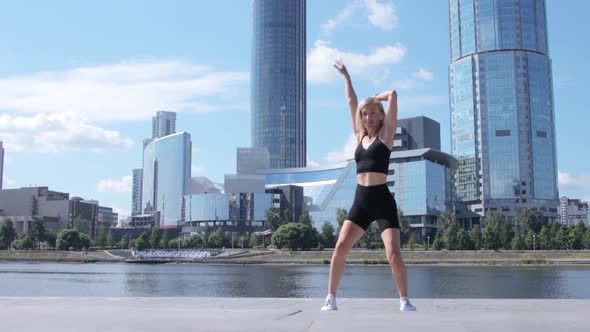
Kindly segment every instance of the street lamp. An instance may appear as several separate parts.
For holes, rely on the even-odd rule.
[[[427,237],[427,251],[429,251],[429,241],[430,237],[428,235]]]

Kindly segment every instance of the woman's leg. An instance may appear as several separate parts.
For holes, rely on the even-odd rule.
[[[407,271],[401,255],[400,246],[400,231],[396,228],[386,228],[381,234],[385,246],[387,259],[391,267],[394,279],[398,289],[400,297],[407,298]]]
[[[361,238],[364,233],[363,229],[349,220],[345,220],[338,236],[338,239],[331,260],[329,280],[328,293],[335,296],[346,265],[346,259],[354,244]]]

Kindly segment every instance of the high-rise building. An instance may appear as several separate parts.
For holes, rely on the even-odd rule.
[[[143,175],[143,169],[133,169],[132,188],[132,206],[131,213],[132,215],[141,214],[142,187]]]
[[[190,194],[191,166],[191,142],[190,135],[184,131],[156,139],[149,143],[144,150],[142,190],[142,214],[159,215],[158,219],[160,228],[177,228],[182,220],[182,211],[186,208],[183,196]]]
[[[3,186],[3,177],[4,159],[4,150],[2,141],[0,141],[0,190],[2,190]]]
[[[487,211],[499,210],[509,217],[513,216],[519,207],[537,207],[547,218],[556,218],[558,205],[557,170],[551,61],[549,57],[547,38],[546,8],[544,0],[449,0],[450,48],[451,52],[450,77],[450,93],[452,153],[459,161],[459,168],[455,175],[455,195],[464,202],[467,210],[484,217]]]
[[[270,155],[270,168],[306,167],[306,0],[253,0],[253,22],[251,116],[251,143],[253,147],[267,148]]]
[[[425,116],[420,116],[418,117],[399,119],[398,122],[398,126],[394,140],[393,151],[402,151],[418,149],[430,148],[441,151],[440,136],[440,124],[437,122]]]
[[[152,117],[152,139],[156,139],[162,137],[175,133],[176,128],[176,113],[174,112],[162,111],[158,111],[156,116]]]

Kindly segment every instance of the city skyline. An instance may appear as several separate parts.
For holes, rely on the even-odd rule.
[[[158,110],[177,112],[177,131],[190,132],[193,143],[192,176],[205,176],[216,182],[222,182],[224,174],[235,174],[235,147],[249,145],[250,126],[249,81],[252,13],[250,1],[194,4],[181,1],[174,7],[153,4],[141,7],[139,2],[129,2],[120,6],[108,1],[100,4],[75,4],[57,2],[50,8],[43,4],[30,8],[21,4],[10,4],[0,15],[0,83],[5,94],[0,100],[0,139],[5,147],[4,189],[40,185],[89,199],[96,199],[123,215],[130,213],[132,169],[141,168],[142,140],[150,136],[151,118]],[[350,154],[350,127],[341,79],[330,63],[339,57],[349,66],[359,98],[395,87],[400,95],[400,118],[425,115],[441,123],[442,151],[450,153],[450,114],[448,98],[448,66],[450,60],[447,1],[435,2],[425,6],[418,2],[396,1],[334,1],[329,4],[313,2],[307,3],[307,166],[334,164]],[[587,156],[575,152],[584,150],[583,136],[567,134],[583,130],[589,116],[583,112],[583,79],[590,73],[584,61],[590,53],[587,45],[579,44],[573,53],[570,46],[588,25],[581,15],[590,5],[582,1],[562,3],[547,1],[547,12],[550,56],[553,63],[557,153],[561,195],[590,200],[590,174]],[[19,24],[25,18],[32,23],[26,26]],[[99,23],[109,21],[108,28]]]

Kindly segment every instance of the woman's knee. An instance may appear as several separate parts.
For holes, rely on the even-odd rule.
[[[390,264],[395,265],[402,264],[403,262],[403,260],[400,252],[394,251],[387,253],[387,259]]]
[[[351,249],[349,245],[344,241],[337,241],[336,246],[335,244],[334,254],[337,255],[347,255],[348,253]]]

